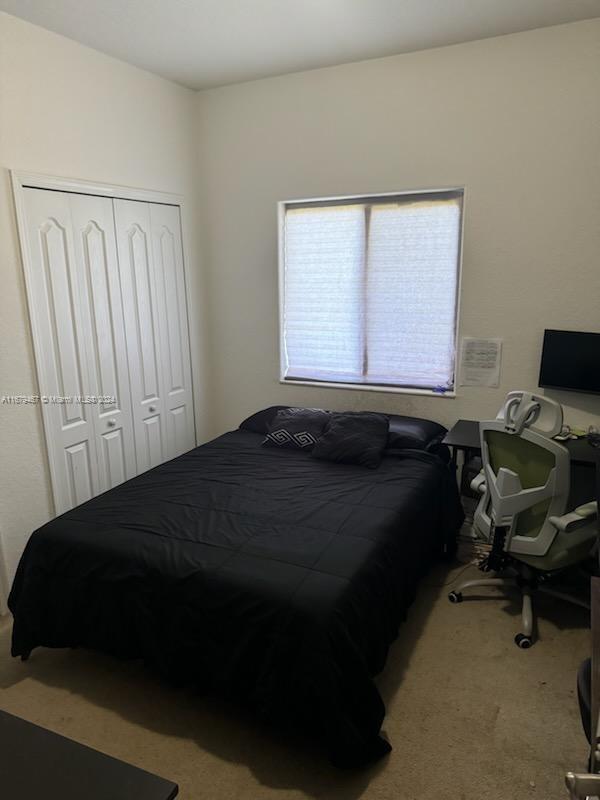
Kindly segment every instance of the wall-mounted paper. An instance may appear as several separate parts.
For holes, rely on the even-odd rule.
[[[502,340],[495,338],[488,339],[467,337],[462,338],[461,354],[460,385],[465,386],[477,386],[498,387],[499,383],[501,363]]]

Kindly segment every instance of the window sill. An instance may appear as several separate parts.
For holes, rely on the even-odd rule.
[[[370,384],[358,384],[330,382],[323,381],[295,379],[286,379],[280,378],[279,383],[283,385],[297,385],[348,390],[370,391],[421,396],[428,396],[442,398],[456,398],[456,390],[442,392],[437,392],[430,389],[422,389]]]

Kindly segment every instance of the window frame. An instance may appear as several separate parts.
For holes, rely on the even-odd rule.
[[[436,397],[455,398],[457,393],[461,299],[463,247],[464,243],[464,219],[466,196],[466,187],[459,185],[441,188],[415,189],[390,192],[284,200],[277,203],[278,253],[278,305],[279,355],[279,383],[283,385],[296,385],[351,390],[368,391]],[[285,218],[287,208],[307,204],[323,205],[350,204],[355,201],[364,202],[370,201],[377,202],[396,197],[432,195],[459,191],[462,195],[459,243],[457,263],[457,282],[456,287],[454,351],[455,357],[453,389],[447,391],[390,385],[326,381],[302,378],[286,378],[284,374],[285,356],[284,315],[285,265]]]

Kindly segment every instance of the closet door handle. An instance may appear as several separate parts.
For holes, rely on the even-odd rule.
[[[109,419],[107,422],[107,426],[112,428],[113,427],[117,426],[115,425],[117,424],[115,419]]]
[[[154,406],[149,406],[148,410],[149,410],[150,413],[155,413],[156,411],[156,407]]]

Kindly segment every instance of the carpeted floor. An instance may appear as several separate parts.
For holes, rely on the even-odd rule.
[[[389,757],[364,772],[337,772],[302,743],[283,740],[234,708],[162,684],[137,663],[122,663],[102,655],[80,651],[35,650],[27,664],[9,657],[10,624],[0,625],[0,708],[180,783],[181,800],[304,798],[391,800],[495,800],[564,798],[563,777],[566,769],[582,770],[586,759],[586,744],[579,721],[575,684],[577,667],[589,651],[587,612],[540,598],[539,642],[529,651],[520,651],[512,642],[519,627],[518,604],[500,597],[453,606],[447,601],[445,585],[458,570],[439,566],[426,579],[378,682],[389,711],[383,728],[395,748]]]

